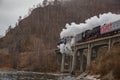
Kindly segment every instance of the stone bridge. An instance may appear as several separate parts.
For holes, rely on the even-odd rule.
[[[86,67],[90,65],[92,60],[96,59],[94,58],[99,58],[102,53],[106,54],[105,53],[105,52],[110,50],[112,46],[120,42],[120,34],[115,34],[117,35],[113,35],[108,37],[104,37],[92,40],[85,42],[78,43],[73,45],[72,47],[73,51],[73,55],[61,54],[60,58],[61,57],[60,59],[59,57],[59,61],[61,68],[61,72],[68,72],[73,73],[77,72],[81,73],[86,71]],[[60,56],[60,54],[59,50],[56,50],[56,54],[59,54]]]

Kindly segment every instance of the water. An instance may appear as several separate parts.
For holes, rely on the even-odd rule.
[[[33,72],[21,71],[0,71],[0,80],[75,80],[75,77],[68,74],[60,74],[46,73]]]

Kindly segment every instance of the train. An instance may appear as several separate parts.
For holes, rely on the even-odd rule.
[[[89,29],[85,31],[82,31],[84,32],[77,34],[75,37],[74,35],[75,41],[75,43],[78,43],[87,41],[92,40],[98,38],[109,36],[120,33],[120,20],[107,24],[105,24],[101,26],[97,26],[90,30]],[[70,40],[74,37],[72,36],[68,37],[67,37],[60,39],[60,40],[58,44],[59,45],[63,43],[65,44],[70,41],[72,41]]]

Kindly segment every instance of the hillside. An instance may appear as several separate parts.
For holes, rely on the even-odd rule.
[[[29,16],[19,21],[19,22],[14,29],[10,28],[6,34],[6,36],[0,39],[0,53],[1,53],[0,57],[4,56],[8,56],[8,62],[6,61],[7,57],[3,58],[5,59],[0,58],[1,64],[0,62],[0,67],[9,67],[14,69],[25,70],[43,71],[50,72],[55,72],[59,67],[56,60],[56,56],[54,52],[54,48],[55,49],[57,45],[56,44],[59,39],[59,34],[64,26],[68,23],[74,22],[78,23],[83,22],[88,18],[89,18],[92,16],[107,12],[120,13],[120,8],[119,3],[115,4],[114,2],[114,4],[106,2],[103,2],[99,0],[91,0],[93,1],[87,0],[72,0],[68,2],[65,2],[63,5],[62,3],[44,6],[45,7],[38,7],[33,10]]]

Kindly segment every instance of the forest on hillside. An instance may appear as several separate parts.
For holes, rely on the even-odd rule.
[[[10,25],[7,31],[5,36],[0,39],[0,69],[1,69],[15,70],[13,69],[21,70],[39,71],[44,72],[54,72],[58,71],[60,66],[59,65],[57,61],[55,52],[53,51],[55,50],[57,45],[57,41],[59,40],[59,34],[66,24],[67,23],[71,24],[69,23],[73,22],[78,23],[84,22],[84,21],[92,16],[97,15],[108,12],[119,13],[120,13],[120,4],[119,0],[109,0],[105,2],[102,0],[55,0],[51,2],[46,0],[44,0],[42,5],[39,5],[32,10],[30,10],[30,15],[22,19],[21,16],[18,21],[14,29]]]

